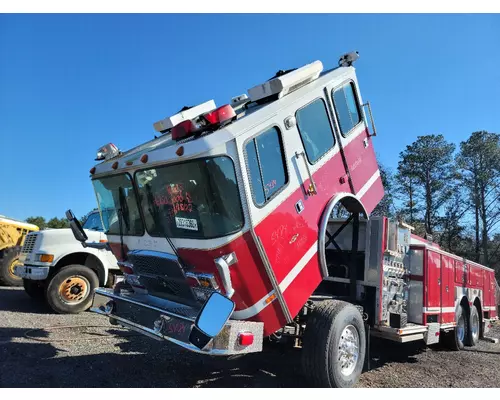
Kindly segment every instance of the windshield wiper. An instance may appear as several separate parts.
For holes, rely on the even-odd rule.
[[[129,229],[128,212],[127,214],[127,218],[125,218],[124,209],[126,208],[125,203],[125,197],[124,190],[122,186],[120,186],[119,189],[119,199],[120,207],[118,211],[118,218],[120,235],[121,251],[121,255],[122,261],[126,261],[126,256],[124,247],[123,238],[123,229],[122,220],[125,224],[128,231]]]

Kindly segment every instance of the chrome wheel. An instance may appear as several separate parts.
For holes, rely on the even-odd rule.
[[[457,326],[456,328],[457,332],[457,336],[460,342],[464,343],[465,333],[465,320],[462,314],[460,316],[457,322]]]
[[[474,340],[477,340],[479,335],[479,318],[477,314],[475,314],[472,316],[471,323],[471,333]]]
[[[349,376],[354,370],[357,364],[359,356],[359,349],[360,345],[359,340],[359,335],[357,329],[351,325],[347,325],[344,329],[339,340],[339,355],[338,360],[340,364],[341,372],[344,376]]]

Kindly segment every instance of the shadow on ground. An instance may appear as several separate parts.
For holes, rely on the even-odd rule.
[[[20,313],[45,314],[54,314],[54,313],[47,303],[41,300],[36,300],[27,295],[24,291],[17,288],[10,288],[0,287],[0,312],[4,311]]]
[[[111,327],[104,330],[105,334],[96,336],[93,340],[79,341],[69,345],[64,342],[13,341],[14,338],[25,338],[26,329],[12,328],[0,328],[0,387],[305,387],[309,386],[301,374],[300,350],[289,349],[276,345],[266,345],[266,351],[232,359],[197,355],[183,350],[171,344],[158,342],[130,331],[117,329]],[[414,356],[424,349],[420,346],[399,346],[389,345],[381,340],[372,340],[371,369],[377,369],[389,362],[414,362]],[[54,333],[40,330],[30,332],[30,336],[44,340]],[[103,348],[102,336],[109,338],[109,334],[115,337]],[[83,346],[85,352],[98,353],[79,355]]]

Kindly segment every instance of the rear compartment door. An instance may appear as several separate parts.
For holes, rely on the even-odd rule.
[[[426,275],[425,280],[426,286],[425,295],[424,317],[424,325],[428,322],[439,322],[439,316],[441,312],[441,258],[440,254],[436,253],[431,250],[427,250]]]
[[[454,260],[446,255],[441,255],[441,313],[442,311],[441,322],[444,323],[450,323],[454,321],[455,315],[455,310],[454,269]]]

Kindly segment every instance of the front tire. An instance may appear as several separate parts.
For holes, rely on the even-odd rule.
[[[329,387],[346,388],[354,386],[358,381],[364,365],[366,346],[366,337],[364,325],[361,314],[357,308],[350,304],[342,301],[327,300],[318,304],[309,317],[303,339],[302,358],[304,373],[315,387]]]
[[[14,275],[14,268],[18,261],[21,248],[19,246],[7,248],[2,252],[0,252],[0,285],[13,286],[23,286],[23,279]]]
[[[91,305],[93,292],[99,285],[99,281],[95,272],[86,266],[74,264],[63,267],[55,274],[47,285],[46,294],[47,301],[54,311],[61,314],[77,314],[87,310]]]

